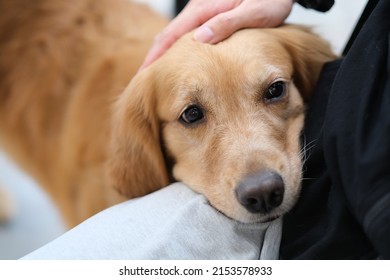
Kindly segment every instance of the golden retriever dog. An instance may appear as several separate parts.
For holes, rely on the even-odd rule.
[[[0,138],[2,147],[29,173],[40,183],[58,206],[67,224],[72,226],[101,210],[127,198],[141,196],[161,188],[174,181],[181,181],[205,196],[214,207],[226,215],[242,222],[264,222],[277,218],[291,209],[299,196],[302,166],[300,136],[304,121],[305,101],[309,98],[324,63],[334,58],[328,44],[306,29],[295,26],[284,26],[279,28],[241,30],[219,44],[211,45],[196,42],[190,33],[183,37],[157,61],[141,72],[137,71],[156,34],[164,27],[167,21],[141,5],[124,0],[92,0],[74,1],[40,0],[0,0],[0,9],[3,14],[0,19]]]

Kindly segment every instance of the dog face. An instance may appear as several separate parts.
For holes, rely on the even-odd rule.
[[[291,209],[299,196],[302,164],[299,139],[304,120],[304,101],[309,95],[315,83],[322,65],[333,57],[327,45],[317,37],[306,30],[294,26],[275,29],[252,29],[239,31],[228,39],[216,45],[196,43],[190,34],[183,37],[160,59],[147,69],[136,76],[116,104],[114,115],[110,160],[110,180],[121,192],[131,196],[148,192],[167,184],[171,175],[175,180],[182,181],[198,192],[203,193],[213,206],[229,217],[244,222],[264,222],[277,218]]]

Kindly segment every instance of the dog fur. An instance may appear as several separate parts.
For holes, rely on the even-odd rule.
[[[1,185],[0,188],[0,224],[4,224],[11,220],[14,214],[14,206],[9,197],[2,187]]]
[[[269,29],[251,29],[239,31],[228,39],[216,45],[201,44],[193,40],[192,34],[185,35],[157,61],[140,73],[136,72],[156,35],[168,22],[142,5],[122,0],[55,1],[51,0],[0,0],[0,9],[5,15],[0,18],[0,143],[15,160],[40,183],[58,206],[67,224],[73,226],[95,213],[126,198],[145,195],[177,180],[204,194],[213,206],[228,216],[243,222],[260,222],[270,220],[286,213],[295,203],[299,195],[302,164],[299,139],[304,120],[304,101],[308,99],[324,63],[334,58],[327,43],[304,28],[291,26]],[[234,190],[242,178],[263,170],[271,170],[280,174],[285,186],[284,198],[280,206],[265,214],[249,213],[237,200]],[[271,102],[265,100],[264,95],[272,84],[279,81],[285,85],[285,95]],[[193,124],[184,123],[182,117],[185,110],[195,105],[203,111],[203,119]]]

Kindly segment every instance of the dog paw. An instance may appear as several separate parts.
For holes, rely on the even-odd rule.
[[[13,216],[14,212],[13,209],[13,204],[11,200],[4,190],[0,188],[0,225],[9,222]]]

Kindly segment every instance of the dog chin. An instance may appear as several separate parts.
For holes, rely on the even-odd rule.
[[[245,210],[240,210],[234,213],[230,213],[228,214],[221,211],[218,212],[220,212],[227,217],[231,219],[239,222],[245,224],[265,223],[269,223],[281,217],[282,215],[283,214],[276,212],[278,211],[272,211],[271,213],[267,214],[254,214],[249,212]]]
[[[258,223],[269,223],[279,218],[281,216],[279,215],[270,215],[254,214],[250,214],[250,216],[248,216],[243,219],[239,219],[240,222],[249,224]]]

